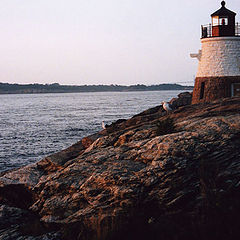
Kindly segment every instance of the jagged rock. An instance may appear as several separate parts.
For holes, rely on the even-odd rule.
[[[184,93],[180,93],[178,96],[178,98],[173,98],[170,102],[170,103],[174,108],[175,109],[183,106],[190,105],[191,105],[192,99],[192,93],[186,92],[182,92]]]
[[[191,105],[180,107],[167,115],[158,107],[125,121],[119,121],[101,132],[86,138],[86,145],[83,140],[62,152],[52,155],[33,165],[9,172],[0,177],[0,203],[8,205],[3,215],[0,208],[0,239],[10,239],[5,237],[9,234],[17,239],[76,239],[86,240],[125,239],[166,239],[170,240],[201,239],[235,239],[240,233],[239,213],[240,179],[240,98],[232,98],[218,101],[208,104]],[[157,131],[157,122],[172,118],[176,131],[158,136]],[[29,216],[36,224],[37,228],[30,231],[19,231],[19,220],[23,219],[29,227]],[[3,219],[8,216],[8,221],[6,226],[2,223]]]

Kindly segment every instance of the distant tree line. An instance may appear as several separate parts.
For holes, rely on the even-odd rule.
[[[191,90],[194,88],[191,86],[184,86],[177,84],[163,84],[147,86],[142,84],[133,85],[129,86],[115,85],[83,85],[79,86],[75,85],[61,85],[57,83],[49,84],[18,84],[0,83],[0,94],[14,94],[19,93],[17,94],[26,93],[63,93],[86,92],[111,92],[115,91],[119,92],[136,91],[147,91],[170,90]]]

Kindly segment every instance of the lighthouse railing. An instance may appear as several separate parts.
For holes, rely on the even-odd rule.
[[[202,35],[201,38],[206,38],[213,37],[212,34],[212,24],[208,24],[206,25],[202,25],[201,27],[201,31]],[[235,36],[240,36],[240,23],[236,23],[235,28]]]
[[[212,24],[206,24],[208,25],[203,25],[201,26],[202,34],[202,38],[205,38],[212,37]]]
[[[236,23],[235,30],[235,34],[236,36],[240,36],[240,23]]]

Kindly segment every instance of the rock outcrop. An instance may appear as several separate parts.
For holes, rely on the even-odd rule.
[[[175,109],[183,106],[190,105],[191,105],[192,99],[192,93],[186,92],[182,92],[184,93],[180,93],[178,96],[178,98],[173,98],[170,102],[170,103]]]
[[[119,121],[109,126],[104,130],[82,140],[64,151],[50,156],[35,164],[2,174],[0,178],[0,239],[53,239],[78,239],[85,240],[126,239],[162,239],[166,240],[207,239],[233,239],[240,234],[239,212],[240,208],[240,98],[230,98],[208,104],[191,105],[180,107],[168,114],[162,110],[161,106],[148,110],[129,119]],[[165,132],[161,131],[161,126],[165,126]]]

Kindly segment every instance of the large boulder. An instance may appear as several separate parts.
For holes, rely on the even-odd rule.
[[[183,106],[190,105],[191,105],[192,99],[192,93],[187,92],[182,92],[184,93],[180,93],[178,96],[178,98],[173,98],[170,102],[170,103],[174,108],[175,109],[176,109]]]
[[[26,167],[3,175],[0,179],[0,201],[5,207],[0,209],[0,213],[8,218],[8,223],[0,225],[0,238],[5,239],[6,231],[13,231],[17,239],[69,239],[93,240],[118,239],[166,239],[170,240],[201,239],[235,239],[240,233],[240,224],[238,220],[240,207],[239,199],[240,191],[240,98],[233,98],[220,100],[210,104],[183,106],[168,114],[158,110],[150,111],[146,114],[136,116],[126,121],[122,121],[90,138],[84,146],[83,141],[72,148],[72,154],[69,149],[49,157],[32,167],[34,173],[31,179],[30,167]],[[171,132],[160,133],[158,127],[171,125]],[[19,221],[21,213],[25,228]],[[31,227],[31,231],[19,230]],[[35,228],[29,223],[36,222]]]

